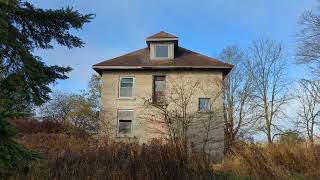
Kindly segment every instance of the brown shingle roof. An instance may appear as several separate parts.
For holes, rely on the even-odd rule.
[[[177,47],[175,51],[175,58],[170,60],[150,60],[149,49],[145,48],[123,55],[112,59],[101,62],[97,64],[93,65],[93,67],[97,72],[101,73],[101,70],[106,69],[181,69],[185,68],[198,69],[222,69],[226,74],[232,69],[233,65],[225,63],[201,54],[192,51],[181,47]]]
[[[157,33],[146,38],[147,40],[150,39],[154,39],[169,38],[177,38],[177,37],[173,35],[163,31],[162,31],[158,33]]]

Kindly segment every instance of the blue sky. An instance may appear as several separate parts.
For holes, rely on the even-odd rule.
[[[173,34],[179,37],[179,44],[184,47],[204,54],[213,57],[217,57],[223,48],[229,45],[237,45],[244,48],[247,47],[251,40],[255,38],[268,38],[282,43],[290,63],[288,74],[291,80],[300,79],[304,73],[305,69],[294,63],[294,56],[296,36],[299,27],[298,22],[299,17],[304,10],[317,10],[317,0],[210,0],[204,1],[200,0],[196,1],[182,0],[175,1],[169,0],[107,0],[94,0],[90,1],[84,0],[30,0],[37,7],[54,9],[69,6],[73,7],[83,13],[96,13],[96,18],[90,23],[85,25],[82,30],[73,33],[80,36],[85,42],[85,47],[81,48],[69,49],[65,47],[56,46],[51,50],[36,50],[35,53],[41,57],[48,64],[52,64],[70,66],[74,69],[70,74],[69,80],[60,81],[56,84],[52,86],[54,90],[74,92],[77,92],[86,87],[89,77],[93,72],[92,65],[98,62],[127,53],[146,46],[144,38],[162,30]]]

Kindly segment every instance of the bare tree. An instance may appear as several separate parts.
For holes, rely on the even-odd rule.
[[[219,88],[215,88],[217,84],[221,84],[221,80],[212,81],[205,78],[199,79],[192,77],[186,77],[182,75],[177,75],[172,78],[168,78],[167,82],[166,92],[161,102],[155,103],[150,96],[146,97],[142,97],[145,107],[143,118],[147,120],[148,124],[150,124],[148,128],[152,128],[153,132],[156,133],[167,136],[172,142],[181,141],[186,148],[191,142],[204,151],[207,148],[208,144],[218,141],[216,137],[213,135],[215,129],[219,128],[223,129],[223,116],[219,116],[218,110],[214,104],[217,100],[221,96],[222,92]],[[209,100],[207,106],[209,108],[204,111],[199,112],[198,106],[199,94]],[[219,117],[222,123],[217,123]],[[221,138],[223,144],[223,135]]]
[[[95,108],[98,112],[100,110],[101,98],[101,76],[97,74],[92,74],[90,79],[88,85],[86,92],[87,99],[93,103],[95,107]]]
[[[39,110],[40,116],[47,117],[56,120],[60,122],[65,122],[69,113],[72,111],[72,107],[73,105],[71,100],[73,96],[73,94],[64,92],[54,92],[51,96],[51,100],[42,106]]]
[[[209,99],[208,104],[208,108],[200,113],[198,113],[197,120],[196,124],[199,124],[199,129],[204,133],[197,133],[201,136],[199,138],[203,140],[199,142],[201,147],[202,152],[208,152],[208,146],[213,144],[216,143],[224,143],[224,138],[219,137],[219,135],[215,133],[216,131],[220,129],[224,129],[224,123],[220,123],[218,122],[223,122],[223,108],[221,109],[215,105],[219,102],[219,99],[223,94],[223,89],[219,90],[212,88],[213,87],[219,87],[219,84],[221,84],[224,82],[221,80],[212,81],[208,80],[204,80],[207,82],[205,84],[201,83],[201,87],[200,85],[199,88],[201,92],[205,97]]]
[[[298,35],[298,47],[296,55],[297,57],[297,62],[310,65],[310,66],[317,75],[320,75],[320,16],[311,11],[306,11],[302,14],[300,23],[301,25],[301,30],[299,34]]]
[[[164,129],[158,127],[158,131],[168,135],[172,141],[181,140],[185,146],[187,146],[188,140],[188,132],[189,128],[196,117],[197,111],[191,108],[197,90],[199,86],[199,80],[192,80],[186,81],[181,75],[176,78],[172,78],[168,81],[168,85],[166,88],[166,95],[162,97],[162,101],[155,103],[151,97],[143,98],[145,106],[152,111],[146,111],[152,113],[151,118],[147,118],[150,124],[161,124],[166,125]],[[158,115],[161,117],[154,117]],[[168,132],[162,132],[166,130]]]
[[[235,46],[229,46],[224,48],[219,58],[226,62],[234,65],[233,70],[229,73],[224,82],[224,102],[225,124],[226,125],[225,130],[225,149],[227,152],[235,141],[236,137],[240,134],[247,134],[252,131],[255,124],[254,119],[250,115],[252,114],[251,103],[254,88],[252,79],[250,75],[248,75],[247,68],[245,64],[245,57],[244,52]]]
[[[275,136],[277,135],[272,131],[281,131],[275,122],[280,118],[283,113],[282,108],[287,102],[289,98],[286,89],[288,82],[285,76],[285,72],[286,62],[283,56],[281,44],[268,40],[254,40],[251,45],[248,52],[248,61],[247,65],[249,74],[251,77],[256,88],[254,93],[254,97],[255,97],[253,102],[256,108],[256,117],[262,121],[262,126],[260,130],[266,134],[268,142],[272,143]]]
[[[314,142],[315,132],[316,127],[319,127],[320,123],[320,104],[316,97],[320,97],[320,91],[319,91],[313,87],[319,87],[320,82],[316,82],[308,80],[301,80],[299,84],[300,84],[300,86],[296,94],[299,105],[297,126],[305,130],[310,143],[311,143],[312,146]]]
[[[313,70],[314,76],[313,80],[300,80],[300,86],[301,90],[298,92],[297,97],[299,104],[301,108],[298,113],[299,118],[298,123],[302,128],[306,130],[309,141],[313,144],[314,138],[314,127],[318,125],[319,118],[320,90],[319,76],[320,74],[320,15],[314,12],[310,11],[305,11],[302,15],[300,20],[301,30],[298,36],[298,47],[296,55],[298,63],[307,64]]]

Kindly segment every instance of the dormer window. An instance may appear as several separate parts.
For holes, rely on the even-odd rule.
[[[170,60],[174,59],[174,43],[168,42],[164,43],[160,43],[159,42],[155,43],[150,43],[150,59],[153,60]]]
[[[157,44],[159,45],[155,45],[155,57],[158,58],[168,58],[169,56],[169,45],[163,45]]]
[[[177,46],[178,48],[178,37],[175,36],[165,32],[161,31],[161,32],[146,38],[146,42],[148,46],[150,53],[150,60],[173,60],[175,57],[175,50]]]

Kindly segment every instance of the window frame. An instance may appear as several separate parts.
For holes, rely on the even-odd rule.
[[[170,55],[169,54],[170,52],[169,51],[170,45],[168,44],[155,44],[154,47],[154,57],[158,59],[168,59]],[[159,57],[157,55],[157,46],[166,46],[167,48],[167,56],[163,56]]]
[[[134,99],[134,91],[135,77],[133,76],[121,76],[119,77],[118,88],[118,98],[121,99]],[[121,93],[121,82],[123,78],[132,78],[132,93],[131,97],[122,97],[120,91]]]
[[[172,60],[174,59],[174,55],[175,47],[174,43],[168,42],[152,42],[154,43],[150,43],[150,60]],[[158,46],[159,45],[164,45],[168,47],[168,56],[166,57],[156,57],[156,46]]]
[[[118,109],[117,114],[117,126],[116,133],[118,137],[131,137],[133,134],[133,128],[134,114],[134,110],[132,109]],[[126,134],[121,133],[119,132],[120,128],[119,130],[120,124],[120,120],[125,121],[131,121],[130,129],[130,133]],[[132,111],[132,119],[130,120],[119,119],[119,112],[121,111]]]
[[[204,97],[200,97],[198,100],[198,111],[201,112],[206,112],[210,110],[210,104],[209,106],[210,98]],[[201,99],[206,99],[207,101],[207,108],[205,109],[200,109],[200,103]]]
[[[156,91],[156,78],[158,77],[162,77],[165,79],[163,80],[165,84],[163,85],[165,86],[164,93],[166,92],[166,85],[167,87],[166,80],[166,76],[164,75],[153,75],[152,84],[152,103],[155,104],[161,104],[160,100],[158,103],[156,100],[156,96],[155,98],[156,94],[155,95]]]

